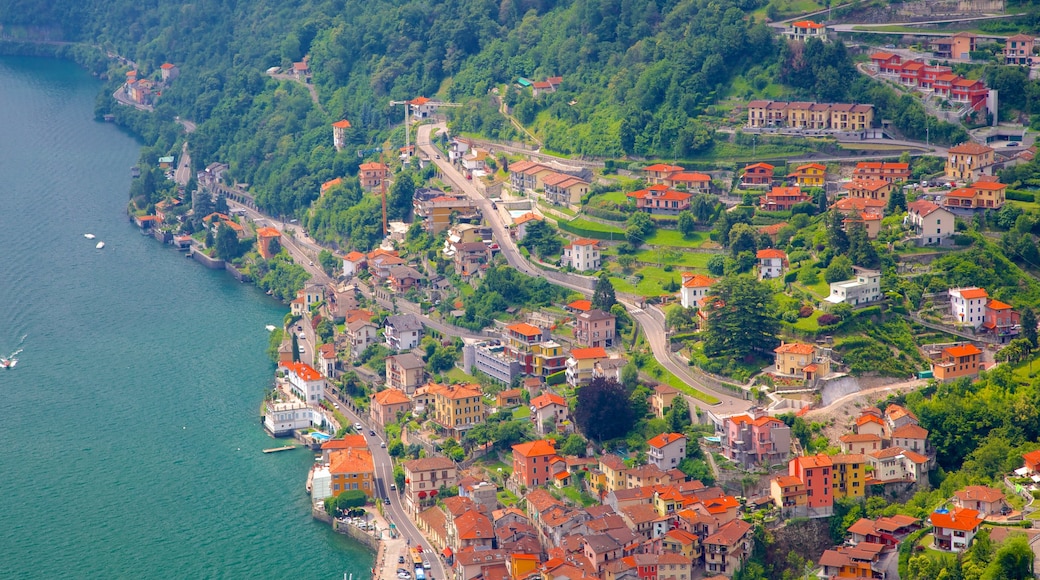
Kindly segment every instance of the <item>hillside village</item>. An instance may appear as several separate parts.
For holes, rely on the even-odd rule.
[[[949,476],[951,453],[912,409],[922,398],[989,379],[1032,384],[1031,354],[1037,346],[1037,199],[1033,184],[1007,178],[1037,155],[1032,134],[1021,127],[973,130],[966,140],[941,149],[929,143],[884,148],[892,139],[873,105],[752,99],[735,108],[736,128],[755,148],[781,136],[878,145],[850,156],[792,161],[763,156],[715,166],[666,160],[593,162],[534,152],[450,130],[450,103],[419,97],[404,103],[416,140],[391,154],[359,151],[356,170],[321,183],[311,210],[295,219],[261,214],[245,186],[223,179],[228,168],[215,163],[196,175],[197,192],[174,192],[135,213],[136,225],[212,267],[225,268],[291,305],[283,326],[271,333],[276,385],[262,405],[262,424],[274,437],[295,437],[321,453],[307,481],[315,513],[348,522],[347,497],[380,512],[398,503],[424,534],[441,566],[456,579],[505,578],[670,579],[764,577],[769,552],[807,538],[796,570],[825,578],[923,578],[927,559],[967,553],[981,532],[989,545],[1017,533],[1040,555],[1032,522],[1040,512],[1040,450],[1009,449],[985,484]],[[932,100],[945,119],[972,122],[999,117],[999,98],[981,80],[964,78],[938,60],[972,60],[979,51],[973,34],[936,39],[919,58],[881,46],[863,51],[859,72]],[[382,218],[349,226],[356,236],[329,242],[335,213],[363,204]],[[802,19],[777,29],[793,44],[828,40],[827,25]],[[1036,66],[1032,36],[1008,36],[1004,67]],[[536,81],[521,77],[505,89],[550,96],[569,79],[552,75]],[[328,129],[336,151],[350,148],[351,121],[342,118]],[[151,100],[144,81],[128,78],[127,95],[141,103]],[[296,82],[310,81],[306,60],[291,69]],[[177,160],[164,156],[157,170],[170,171]],[[925,496],[932,504],[896,509]]]

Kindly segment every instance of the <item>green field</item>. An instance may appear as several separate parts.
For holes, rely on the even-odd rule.
[[[627,204],[629,200],[627,197],[625,192],[616,191],[614,192],[608,192],[595,196],[589,200],[591,204],[597,201],[603,201],[612,203],[623,206]]]
[[[815,310],[809,317],[803,318],[799,318],[793,325],[794,328],[801,331],[810,332],[818,332],[819,328],[818,319],[824,312],[820,310]]]
[[[697,248],[704,244],[708,237],[707,233],[701,232],[694,232],[689,238],[685,237],[677,230],[663,229],[659,228],[653,235],[644,242],[648,245],[687,248]]]
[[[671,265],[688,269],[692,268],[706,271],[708,262],[713,254],[697,252],[685,252],[678,250],[663,248],[664,249],[643,250],[635,254],[636,259],[640,262],[650,264]]]
[[[610,278],[617,292],[621,292],[640,295],[646,297],[657,296],[674,293],[666,292],[663,286],[671,281],[681,282],[681,272],[677,270],[666,272],[662,268],[650,266],[644,266],[637,271],[643,275],[642,280],[634,284],[625,277],[621,277],[620,272],[613,272]]]
[[[588,230],[601,232],[604,233],[612,233],[618,235],[620,241],[624,236],[624,230],[619,227],[606,225],[581,218],[577,218],[569,222],[571,225]]]

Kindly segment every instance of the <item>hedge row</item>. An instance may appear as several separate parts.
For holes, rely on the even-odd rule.
[[[1022,190],[1006,189],[1006,198],[1012,200],[1032,203],[1036,201],[1036,197],[1035,192]]]
[[[586,207],[583,211],[590,216],[606,220],[624,223],[628,219],[629,214],[625,212],[594,207]]]
[[[566,371],[560,371],[555,373],[551,374],[546,377],[546,385],[558,385],[564,383],[566,380]]]

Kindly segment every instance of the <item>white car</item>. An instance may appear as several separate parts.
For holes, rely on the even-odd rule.
[[[427,570],[431,569],[431,565],[429,562],[429,561],[424,560],[423,563],[423,568]]]
[[[355,430],[359,431],[360,433],[362,430],[362,425],[359,423],[355,423],[354,426]]]

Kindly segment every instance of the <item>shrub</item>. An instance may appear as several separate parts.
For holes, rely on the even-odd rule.
[[[838,323],[842,320],[839,316],[832,314],[823,314],[817,319],[819,326],[826,326],[833,325]]]
[[[798,318],[806,318],[812,315],[814,309],[812,305],[806,304],[801,307],[798,312]]]

